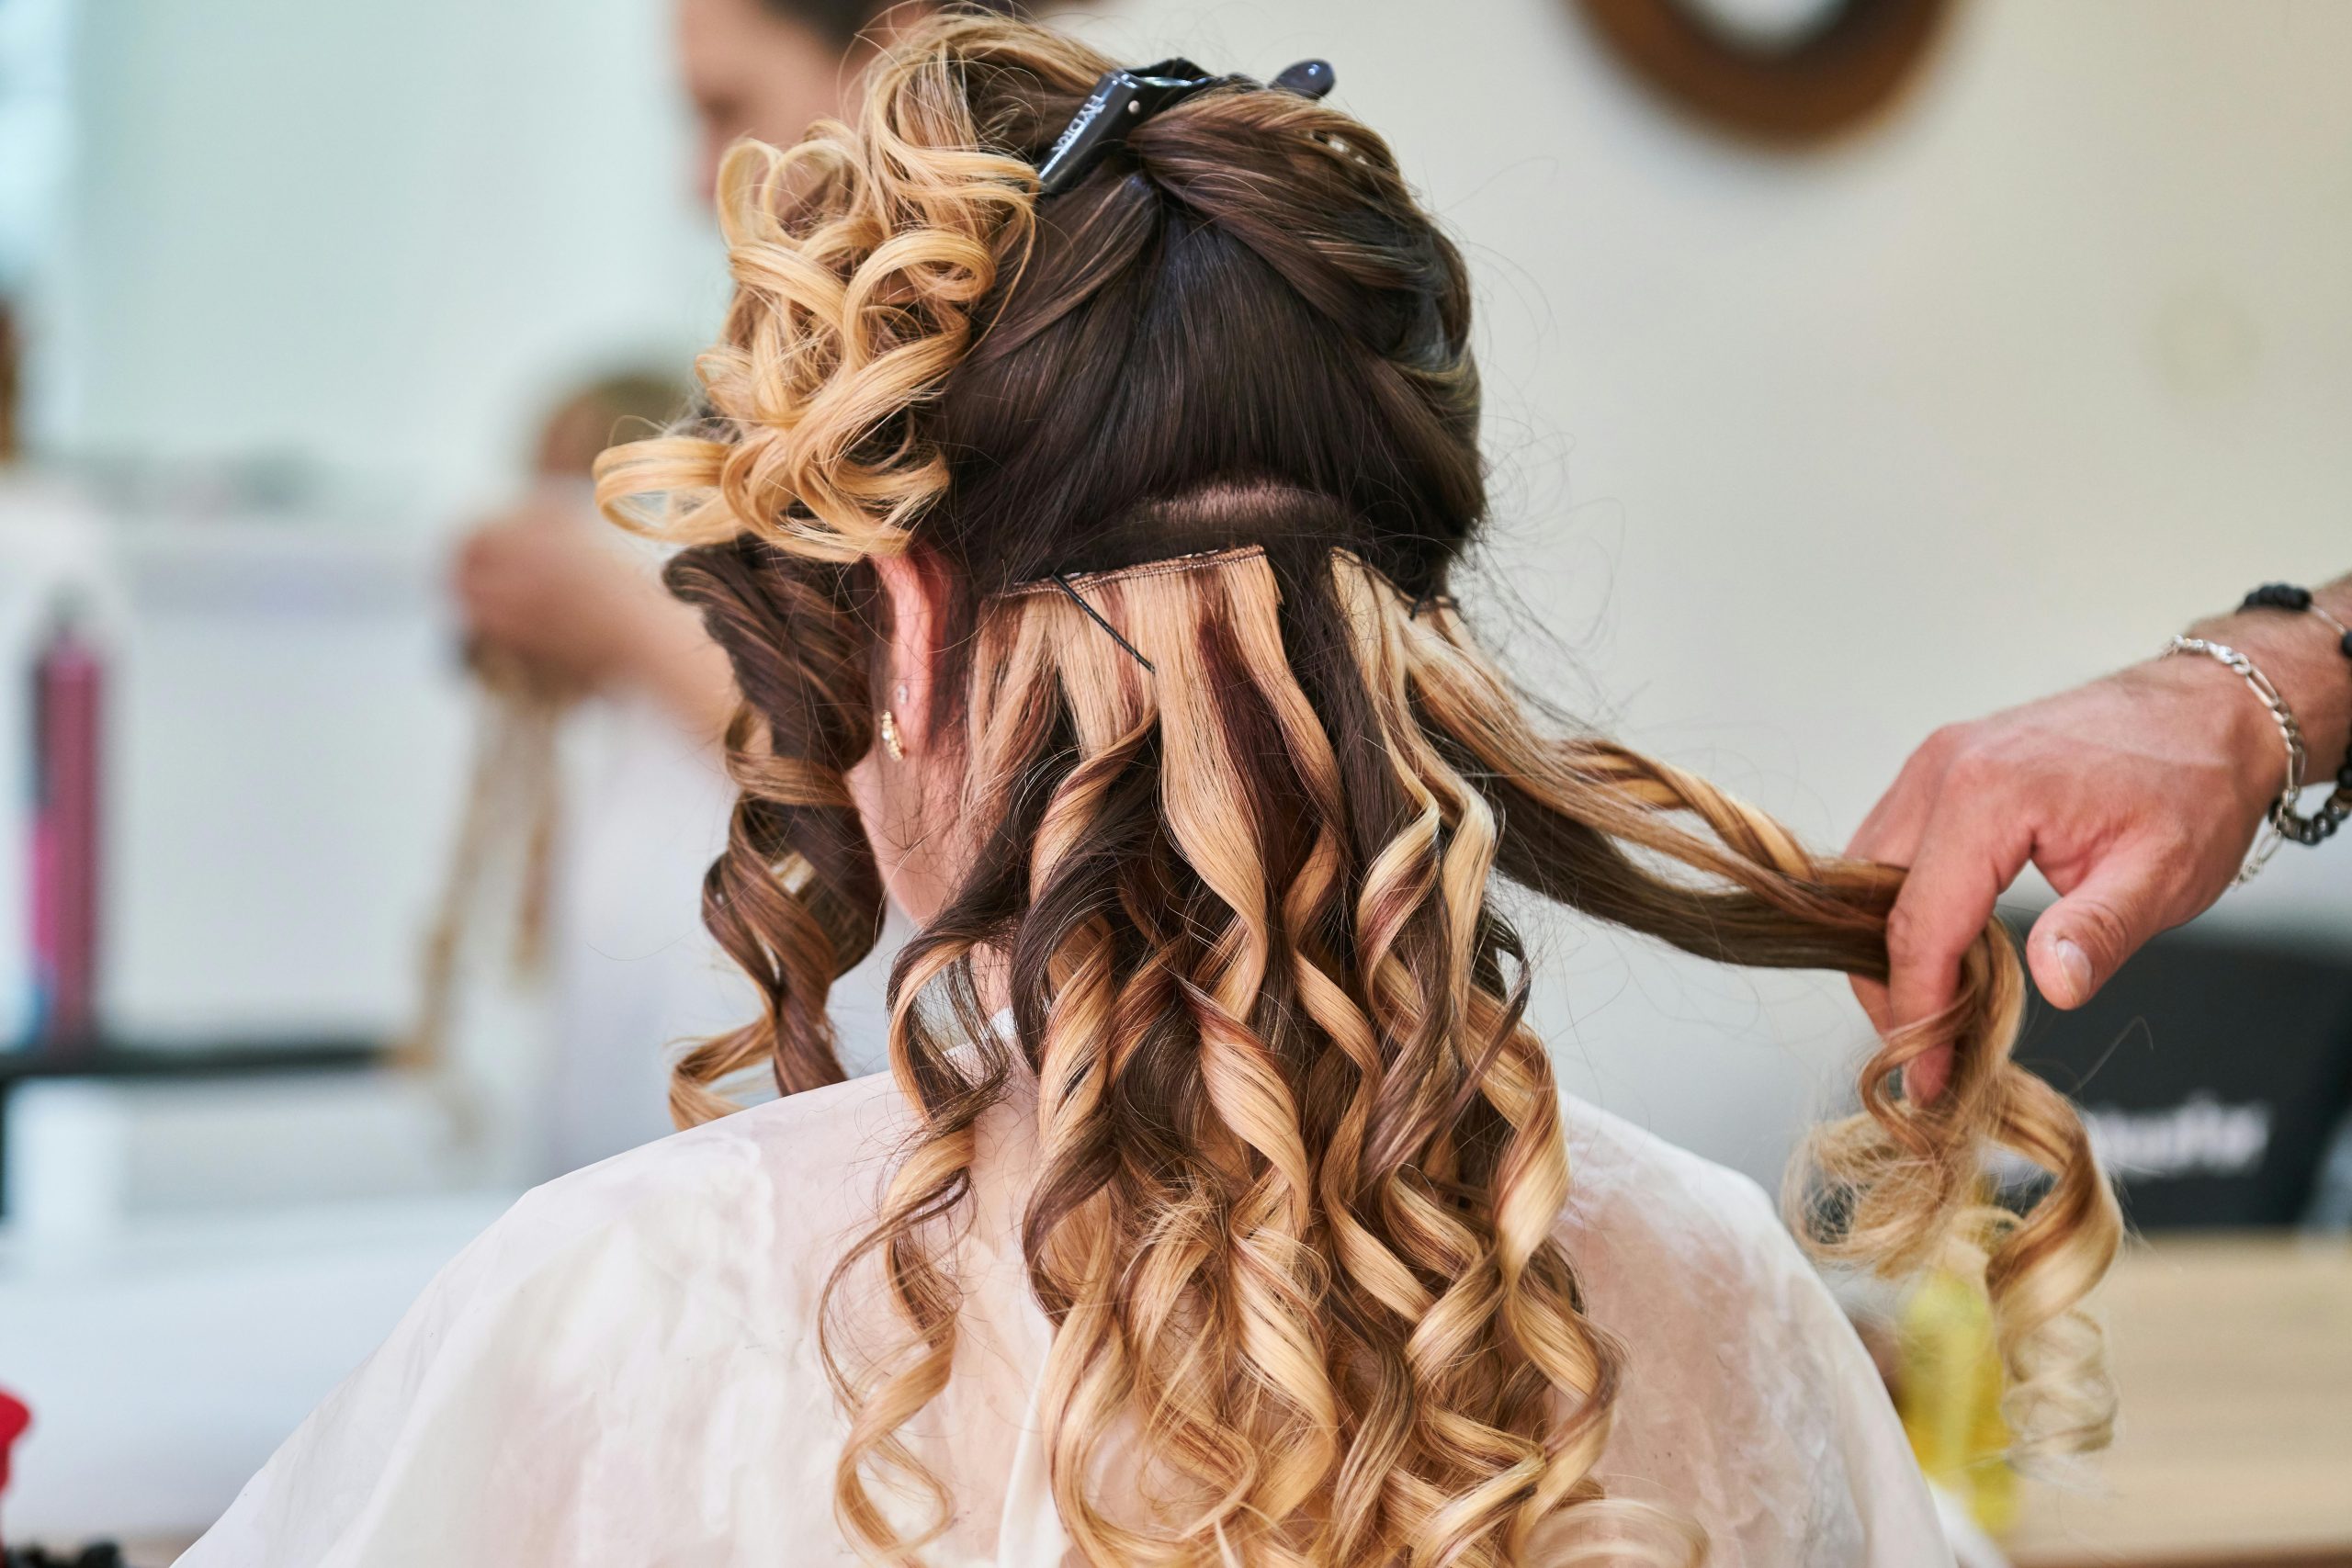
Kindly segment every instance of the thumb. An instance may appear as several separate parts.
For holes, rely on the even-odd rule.
[[[2105,863],[2036,919],[2028,942],[2028,964],[2041,993],[2058,1008],[2074,1010],[2090,999],[2134,952],[2162,929],[2159,866],[2148,858]]]

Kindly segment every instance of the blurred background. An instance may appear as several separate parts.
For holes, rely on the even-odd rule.
[[[663,1133],[662,1052],[744,1007],[698,927],[695,888],[728,802],[690,666],[639,553],[584,522],[580,477],[599,445],[673,412],[728,292],[701,186],[710,144],[746,129],[780,138],[839,103],[842,48],[808,12],[763,0],[0,0],[0,1384],[34,1410],[0,1514],[8,1542],[122,1539],[143,1564],[195,1536],[453,1252],[526,1185]],[[1311,54],[1336,65],[1339,103],[1385,133],[1477,270],[1498,516],[1467,596],[1523,674],[1635,743],[1713,776],[1826,846],[1841,843],[1928,730],[2125,664],[2264,580],[2321,581],[2352,569],[2352,15],[2338,0],[1109,0],[1048,13],[1122,60],[1177,53],[1262,76]],[[2352,1563],[2352,1145],[2335,1137],[2352,1090],[2352,850],[2293,852],[2074,1017],[2039,1010],[2022,1053],[2086,1105],[2145,1235],[2111,1292],[2128,1430],[2101,1483],[2075,1492],[2011,1484],[1952,1377],[1967,1313],[1868,1299],[1925,1460],[2016,1562]],[[1575,1092],[1772,1185],[1809,1122],[1838,1107],[1868,1032],[1841,979],[1711,971],[1607,932],[1542,919],[1539,1020]],[[846,983],[852,1048],[878,1060],[878,963]]]

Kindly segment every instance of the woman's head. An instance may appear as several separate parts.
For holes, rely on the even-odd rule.
[[[888,884],[919,918],[931,913],[957,846],[933,823],[957,818],[944,776],[963,761],[956,736],[980,604],[1023,583],[1249,543],[1264,547],[1302,621],[1326,599],[1329,552],[1348,548],[1409,594],[1435,593],[1484,513],[1476,378],[1467,352],[1469,286],[1459,256],[1407,191],[1384,144],[1358,124],[1300,96],[1235,86],[1144,121],[1081,186],[1041,207],[1014,196],[1099,75],[1100,59],[1049,32],[964,21],[949,36],[991,40],[962,56],[961,102],[942,102],[920,68],[885,73],[911,127],[879,117],[883,136],[964,137],[1000,154],[948,173],[883,169],[863,192],[787,195],[833,160],[747,149],[733,168],[728,219],[741,254],[830,258],[842,276],[805,293],[806,277],[784,275],[747,288],[711,387],[715,412],[752,410],[779,391],[797,402],[723,459],[741,488],[716,514],[723,532],[740,516],[769,518],[800,548],[829,558],[854,550],[869,567],[877,627],[868,683],[905,756],[869,745],[850,777]],[[920,210],[895,266],[874,268],[865,246]],[[761,322],[804,322],[807,341],[763,336]]]
[[[1464,272],[1374,133],[1329,106],[1238,83],[1151,117],[1074,189],[1041,200],[1034,169],[1109,62],[1046,30],[967,17],[922,27],[877,65],[858,126],[731,156],[720,189],[739,292],[721,341],[701,361],[708,412],[696,427],[606,460],[607,499],[690,545],[671,572],[733,659],[746,703],[729,739],[741,801],[706,895],[711,927],[763,992],[762,1017],[681,1058],[673,1102],[684,1121],[725,1113],[728,1075],[765,1066],[787,1092],[838,1078],[825,993],[874,942],[887,882],[922,922],[893,972],[891,1060],[921,1129],[854,1264],[879,1266],[908,1334],[903,1348],[838,1368],[854,1422],[838,1482],[844,1525],[884,1552],[924,1533],[873,1479],[920,1472],[897,1436],[943,1386],[956,1349],[957,1291],[935,1227],[966,1193],[979,1114],[1033,1079],[1040,1163],[1023,1231],[1033,1289],[1057,1327],[1041,1403],[1057,1505],[1092,1562],[1516,1562],[1551,1521],[1610,1522],[1589,1473],[1606,1435],[1618,1364],[1554,1235],[1569,1179],[1548,1062],[1523,1018],[1525,966],[1490,892],[1499,874],[1581,910],[1722,960],[1882,973],[1894,872],[1811,856],[1769,820],[1694,778],[1590,736],[1545,736],[1479,649],[1446,587],[1484,513]],[[2018,1008],[2014,955],[1988,933],[1953,1019],[1957,1071],[1935,1106],[1900,1101],[1890,1077],[1928,1039],[1889,1043],[1864,1071],[1865,1111],[1823,1146],[1839,1216],[1832,1245],[1864,1261],[1913,1267],[1962,1235],[1989,1263],[2030,1434],[2076,1447],[2105,1430],[2095,1349],[2073,1307],[2112,1248],[2114,1218],[2071,1111],[2005,1059]],[[2020,1225],[1973,1208],[1987,1137],[2041,1159],[2057,1182]],[[1114,1438],[1136,1460],[1149,1502],[1114,1507],[1097,1466]],[[982,1017],[980,969],[1011,1002],[1003,1036]]]

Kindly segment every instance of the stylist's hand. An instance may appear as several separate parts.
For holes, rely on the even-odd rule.
[[[2138,666],[2069,692],[1933,734],[1911,758],[1852,840],[1849,854],[1911,868],[1889,919],[1890,984],[1856,980],[1856,992],[1882,1032],[1933,1018],[1954,998],[1962,955],[1993,914],[1996,899],[2031,861],[2062,897],[2034,922],[2026,957],[2041,993],[2062,1009],[2081,1005],[2149,938],[2203,911],[2229,886],[2284,775],[2284,748],[2268,715],[2233,673],[2210,659],[2182,656]],[[1948,1046],[1917,1058],[1907,1070],[1906,1094],[1931,1100],[1950,1076]]]
[[[464,542],[458,555],[453,581],[470,642],[516,659],[552,689],[594,691],[621,682],[636,659],[650,618],[666,613],[666,595],[649,571],[616,550],[572,486],[552,485],[539,491],[514,510],[481,525]]]
[[[596,518],[580,487],[557,484],[543,489],[514,512],[482,525],[463,543],[456,563],[455,588],[472,643],[518,660],[547,687],[560,692],[641,691],[653,697],[693,735],[716,742],[737,705],[733,679],[724,653],[709,639],[695,611],[671,596],[649,566],[620,549],[610,527]]]

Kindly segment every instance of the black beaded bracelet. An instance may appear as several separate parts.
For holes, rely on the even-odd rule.
[[[2315,846],[2332,836],[2352,814],[2352,755],[2348,755],[2336,774],[2336,787],[2311,817],[2301,816],[2284,800],[2279,805],[2273,818],[2281,835],[2305,846]],[[2288,583],[2268,583],[2251,591],[2239,605],[2242,612],[2267,609],[2311,615],[2320,619],[2336,634],[2338,650],[2352,661],[2352,629],[2319,605],[2310,589]]]

